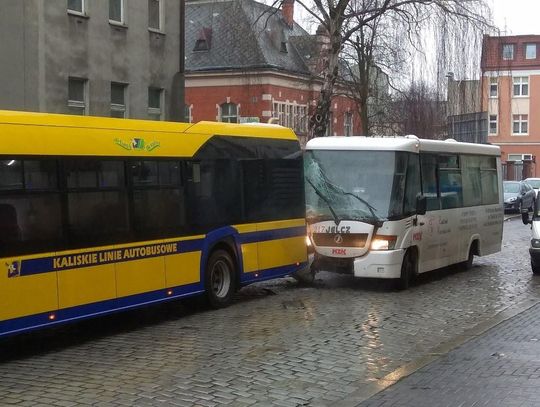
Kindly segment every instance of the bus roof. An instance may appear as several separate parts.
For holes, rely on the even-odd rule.
[[[393,137],[362,137],[354,136],[352,137],[326,137],[316,138],[309,141],[306,146],[306,150],[359,150],[382,151],[402,151],[418,153],[422,151],[431,152],[464,153],[500,156],[500,149],[498,146],[470,143],[458,142],[450,139],[445,141],[435,140],[420,139],[415,136]]]
[[[0,124],[19,124],[26,125],[67,127],[101,129],[143,131],[217,135],[276,138],[281,139],[297,140],[296,136],[291,129],[275,124],[256,123],[252,124],[241,124],[203,121],[196,123],[185,123],[132,119],[121,119],[105,117],[69,115],[17,111],[0,110]]]
[[[2,143],[0,154],[9,155],[67,155],[100,156],[193,157],[202,149],[218,139],[230,137],[238,137],[237,141],[241,144],[254,139],[256,144],[264,144],[273,145],[294,142],[300,149],[297,137],[291,129],[273,124],[233,124],[218,122],[185,123],[111,118],[8,111],[0,111],[0,139]],[[261,139],[260,143],[255,139]]]

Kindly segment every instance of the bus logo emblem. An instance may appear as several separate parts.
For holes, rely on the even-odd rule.
[[[17,277],[20,275],[20,261],[14,261],[10,263],[5,263],[7,268],[7,274],[8,278]]]
[[[336,244],[340,244],[343,243],[343,238],[340,234],[336,234],[334,237],[334,240]]]

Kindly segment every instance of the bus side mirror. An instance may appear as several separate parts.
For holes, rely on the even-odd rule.
[[[416,214],[419,215],[423,215],[426,213],[427,209],[427,198],[424,196],[422,195],[417,197],[416,206]]]
[[[531,220],[529,217],[529,213],[526,211],[521,213],[522,219],[523,224],[527,225],[533,222]]]

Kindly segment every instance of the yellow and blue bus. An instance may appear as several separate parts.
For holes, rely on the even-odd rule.
[[[204,122],[192,124],[0,111],[0,260],[4,271],[0,273],[0,336],[202,293],[213,307],[227,306],[236,289],[247,284],[295,273],[307,264],[302,157],[298,140],[291,130],[275,125],[244,125]]]

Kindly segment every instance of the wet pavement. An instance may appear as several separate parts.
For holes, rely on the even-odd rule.
[[[457,267],[422,276],[417,284],[405,292],[394,291],[388,284],[354,279],[350,276],[320,273],[313,286],[301,286],[289,277],[247,287],[240,292],[233,306],[222,310],[196,310],[184,303],[169,304],[98,319],[0,342],[0,405],[83,405],[274,406],[317,406],[358,404],[388,375],[407,364],[432,353],[436,349],[519,304],[535,304],[540,298],[540,278],[534,278],[530,270],[527,248],[531,231],[516,218],[505,222],[504,245],[502,253],[475,260],[475,266],[468,272]]]

